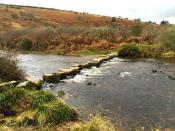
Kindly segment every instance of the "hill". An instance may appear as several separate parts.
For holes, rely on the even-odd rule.
[[[36,7],[23,6],[13,5],[6,5],[0,4],[0,12],[0,47],[4,49],[26,50],[33,51],[45,51],[50,53],[63,54],[72,52],[76,52],[82,50],[112,50],[118,48],[119,44],[125,42],[140,42],[145,41],[151,43],[155,35],[155,31],[159,28],[159,25],[151,22],[143,22],[138,19],[134,20],[130,20],[126,18],[102,16],[85,13],[81,13],[72,11],[67,11],[55,9],[42,8]]]

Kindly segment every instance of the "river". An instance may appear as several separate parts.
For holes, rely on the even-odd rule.
[[[81,71],[81,73],[72,78],[67,79],[59,83],[55,84],[45,89],[51,92],[56,95],[58,91],[64,91],[65,95],[61,99],[72,106],[78,110],[82,119],[87,119],[90,114],[100,113],[102,116],[106,116],[113,122],[116,127],[120,127],[126,130],[129,130],[134,127],[141,127],[145,129],[150,129],[155,127],[159,127],[163,129],[168,128],[175,129],[175,81],[169,79],[169,75],[175,74],[175,59],[166,60],[148,59],[129,60],[117,58],[115,58],[110,61],[105,63],[99,68],[85,69]],[[64,56],[42,55],[20,54],[18,57],[18,65],[23,69],[24,69],[27,75],[31,75],[34,77],[41,77],[43,73],[46,73],[55,71],[59,68],[69,66],[75,63],[82,63],[89,60],[94,57],[76,57]]]

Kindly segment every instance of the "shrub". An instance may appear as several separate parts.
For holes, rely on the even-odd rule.
[[[22,39],[18,44],[19,49],[26,50],[30,50],[32,47],[32,41],[31,41],[27,39]]]
[[[17,64],[15,60],[13,60],[8,56],[0,56],[0,80],[3,81],[10,81],[15,80],[19,81],[17,80],[22,80],[24,78],[24,74],[23,74],[22,70],[20,70],[17,66]]]
[[[160,57],[161,55],[160,45],[158,44],[151,45],[145,44],[137,44],[136,46],[139,48],[140,52],[140,56],[143,57],[147,57],[151,58]]]
[[[75,124],[71,129],[71,131],[115,131],[114,127],[113,126],[108,120],[104,119],[103,119],[99,116],[97,115],[93,117],[90,121],[90,122],[83,124],[85,123]]]
[[[111,20],[111,22],[116,22],[116,18],[114,17],[112,17]]]
[[[140,57],[140,50],[139,49],[136,45],[130,44],[126,45],[125,45],[120,48],[118,52],[118,56],[120,57],[131,58],[135,58]]]
[[[11,15],[13,19],[18,19],[20,17],[16,14],[13,14]]]
[[[160,22],[160,25],[169,25],[169,21],[166,21],[164,20]]]
[[[142,32],[142,27],[140,23],[137,23],[132,29],[132,34],[135,36],[139,36]]]
[[[7,31],[5,31],[2,35],[1,41],[2,43],[4,48],[8,48],[9,49],[18,47],[15,45],[17,44],[16,40],[20,38],[20,37],[29,33],[29,32],[32,33],[32,29],[30,28],[25,28],[21,29],[11,29]]]
[[[172,27],[167,29],[163,29],[161,32],[159,39],[159,40],[161,44],[161,48],[165,51],[175,51],[175,27],[174,26]]]

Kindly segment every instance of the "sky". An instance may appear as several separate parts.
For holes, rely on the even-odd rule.
[[[11,4],[24,5],[35,6],[53,8],[65,10],[70,10],[80,12],[85,12],[93,14],[94,14],[117,17],[121,16],[122,17],[132,19],[137,19],[139,18],[144,21],[150,21],[150,20],[158,23],[163,20],[167,20],[171,23],[175,23],[175,0],[0,0],[0,3]]]

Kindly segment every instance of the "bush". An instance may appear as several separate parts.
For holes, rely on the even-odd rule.
[[[156,44],[152,45],[144,44],[137,44],[136,46],[139,48],[140,52],[140,56],[145,58],[145,57],[149,58],[147,57],[151,58],[154,58],[162,56],[161,55],[160,45]]]
[[[162,47],[163,51],[175,51],[175,27],[170,27],[172,28],[164,29],[162,30],[160,35],[159,40],[161,44],[161,49]]]
[[[107,120],[101,118],[101,117],[97,115],[93,117],[90,121],[90,122],[83,124],[85,123],[75,124],[71,129],[71,131],[115,131],[115,130],[112,124]]]
[[[114,17],[112,17],[111,22],[116,22],[116,18]]]
[[[126,45],[125,45],[120,48],[118,52],[118,56],[120,57],[129,58],[135,58],[140,57],[140,50],[139,49],[136,45],[130,44]]]
[[[142,27],[140,23],[137,23],[132,29],[132,34],[135,36],[139,36],[142,32]]]
[[[19,81],[17,80],[22,80],[24,78],[24,74],[23,74],[22,70],[20,70],[17,66],[17,64],[15,60],[13,60],[8,56],[0,56],[0,81],[11,81],[15,80]]]
[[[18,44],[19,49],[26,50],[30,50],[32,47],[32,41],[31,41],[27,39],[22,39],[24,40],[21,40]]]

